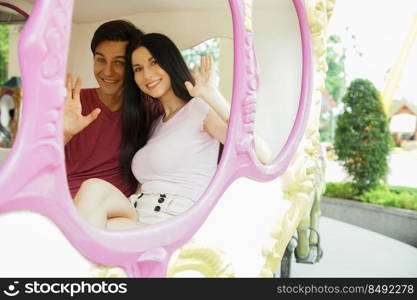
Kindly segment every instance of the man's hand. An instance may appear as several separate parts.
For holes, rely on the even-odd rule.
[[[100,112],[99,108],[94,109],[91,113],[85,116],[82,115],[82,108],[80,100],[81,80],[80,78],[76,78],[75,86],[73,89],[73,79],[70,73],[67,76],[66,86],[67,90],[67,95],[66,100],[64,106],[64,144],[68,143],[73,136],[77,134],[81,131],[97,118]]]
[[[197,97],[201,98],[206,101],[208,101],[210,97],[209,97],[213,92],[217,90],[215,82],[215,70],[213,69],[211,56],[202,56],[200,62],[200,71],[197,66],[194,66],[193,72],[193,76],[195,80],[195,85],[188,81],[185,82],[185,86],[192,97]]]

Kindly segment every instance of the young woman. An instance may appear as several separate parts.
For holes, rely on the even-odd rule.
[[[127,49],[127,58],[122,117],[123,123],[123,132],[120,165],[127,181],[137,185],[136,192],[127,199],[117,188],[100,179],[90,179],[84,182],[74,200],[81,214],[94,225],[104,228],[115,229],[124,229],[159,222],[186,211],[197,201],[208,185],[216,170],[220,143],[224,143],[226,137],[229,108],[227,103],[215,87],[210,57],[201,58],[201,70],[194,68],[194,77],[189,71],[179,50],[169,38],[161,34],[151,33],[131,41]],[[161,102],[165,113],[149,127],[148,117],[143,103],[150,97]]]

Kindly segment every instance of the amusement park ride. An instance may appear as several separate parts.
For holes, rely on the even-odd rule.
[[[388,75],[384,88],[382,92],[382,97],[384,105],[385,112],[388,112],[394,96],[402,77],[404,73],[405,68],[414,48],[415,43],[417,36],[417,14],[415,14],[408,34],[406,39],[402,47],[400,54],[395,62]]]
[[[391,131],[398,146],[413,149],[417,147],[417,104],[414,99],[406,99],[411,95],[402,96],[402,99],[396,99],[396,102],[393,101],[396,95],[398,89],[404,81],[404,77],[411,77],[409,74],[409,70],[413,68],[409,61],[415,56],[416,50],[415,42],[417,37],[417,14],[414,14],[410,28],[406,39],[401,49],[400,53],[389,72],[382,94],[382,99],[385,113],[388,115],[391,125]],[[412,82],[415,80],[412,77]]]
[[[88,272],[67,274],[66,268],[96,264],[99,276],[124,276],[118,266],[131,277],[188,276],[192,271],[208,277],[289,277],[292,253],[299,263],[317,263],[322,255],[319,236],[320,199],[324,185],[324,165],[318,135],[321,93],[326,69],[325,51],[326,27],[334,5],[334,0],[253,0],[180,1],[146,0],[111,1],[51,0],[0,1],[4,6],[28,18],[19,37],[18,53],[22,88],[22,97],[18,131],[11,149],[0,149],[0,234],[9,242],[0,249],[0,276],[33,276],[88,276]],[[221,92],[231,99],[231,112],[227,138],[217,171],[203,195],[189,210],[167,221],[130,230],[115,231],[96,228],[81,217],[76,210],[69,192],[66,177],[62,122],[66,71],[83,77],[84,88],[96,86],[92,72],[92,62],[89,46],[92,34],[100,24],[111,19],[127,19],[146,32],[161,32],[172,38],[182,50],[214,37],[220,38],[219,76]],[[255,154],[254,131],[262,136],[274,154],[274,159],[267,165],[260,164]],[[64,248],[72,253],[81,253],[68,260],[64,257],[51,263],[56,251]]]

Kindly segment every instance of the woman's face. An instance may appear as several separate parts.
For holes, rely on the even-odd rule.
[[[133,69],[135,82],[142,91],[147,94],[154,98],[163,99],[164,97],[173,95],[173,92],[169,75],[161,68],[156,60],[148,50],[148,49],[144,47],[140,47],[133,51],[132,56],[132,67]]]

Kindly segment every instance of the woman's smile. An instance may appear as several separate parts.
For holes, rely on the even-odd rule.
[[[150,90],[154,89],[162,80],[163,79],[156,79],[158,80],[154,80],[149,83],[146,84],[147,89]]]

